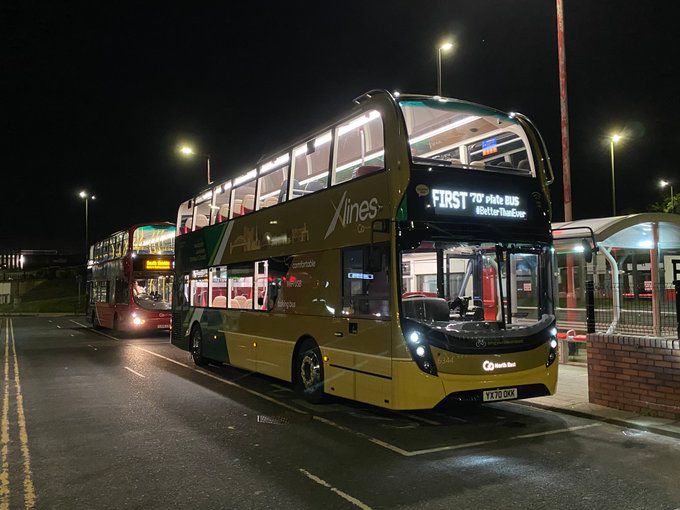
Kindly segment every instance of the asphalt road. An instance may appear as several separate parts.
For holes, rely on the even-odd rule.
[[[91,331],[80,318],[28,318],[0,319],[3,406],[1,438],[0,510],[4,508],[278,508],[371,509],[386,508],[546,508],[680,509],[680,440],[511,403],[413,413],[397,413],[338,400],[322,405],[311,405],[298,398],[284,382],[222,366],[196,369],[186,353],[173,347],[166,336],[118,340],[105,331]]]

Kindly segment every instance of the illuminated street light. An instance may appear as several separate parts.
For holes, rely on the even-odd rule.
[[[442,52],[446,52],[450,51],[453,47],[453,42],[447,41],[440,45],[437,49],[437,95],[442,97]]]
[[[616,216],[616,202],[615,179],[615,168],[614,149],[614,145],[622,139],[621,135],[617,134],[610,135],[611,168],[612,190],[612,206],[613,216]]]
[[[187,145],[181,145],[177,147],[179,153],[186,157],[191,157],[197,154],[191,146]],[[208,184],[212,183],[211,177],[210,164],[210,154],[205,154],[202,156],[206,158],[207,176]]]
[[[95,195],[91,194],[87,191],[81,190],[78,195],[85,203],[85,242],[86,264],[89,258],[89,201],[96,199]]]
[[[659,183],[660,187],[663,188],[667,186],[671,187],[670,188],[671,206],[671,212],[675,212],[673,186],[671,182],[664,179],[661,179]]]

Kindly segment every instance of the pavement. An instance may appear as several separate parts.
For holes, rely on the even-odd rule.
[[[605,422],[666,435],[680,439],[680,420],[652,417],[590,403],[588,399],[588,375],[586,366],[564,364],[559,366],[558,385],[557,391],[554,396],[529,399],[521,402],[542,408],[600,420]]]
[[[187,353],[172,346],[166,336],[118,339],[108,331],[93,332],[80,317],[24,317],[0,320],[0,348],[4,368],[1,443],[0,508],[152,508],[229,508],[420,509],[483,508],[594,509],[680,509],[680,441],[674,437],[539,407],[537,403],[506,402],[476,406],[452,406],[419,412],[394,412],[337,399],[318,405],[307,404],[283,382],[221,365],[200,369],[192,364]]]

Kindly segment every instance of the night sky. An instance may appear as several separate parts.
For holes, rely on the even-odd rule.
[[[555,8],[553,0],[477,0],[362,2],[223,2],[219,5],[195,2],[38,2],[23,0],[0,5],[0,96],[2,135],[0,247],[78,249],[82,246],[84,212],[76,193],[83,187],[98,195],[92,208],[91,239],[100,238],[117,229],[148,220],[174,220],[178,205],[205,184],[204,162],[180,160],[174,151],[179,140],[188,140],[213,155],[213,178],[240,175],[263,155],[342,113],[357,95],[374,88],[434,94],[437,43],[450,36],[458,47],[444,61],[444,94],[526,114],[534,121],[546,140],[556,173],[561,174],[561,161]],[[677,162],[680,109],[675,72],[679,61],[677,20],[655,2],[566,0],[565,12],[574,208],[575,219],[611,214],[609,150],[606,134],[622,130],[627,139],[617,148],[618,205],[624,212],[640,212],[662,196],[656,184],[660,177],[680,178]],[[560,179],[552,186],[556,220],[562,220],[562,184]]]

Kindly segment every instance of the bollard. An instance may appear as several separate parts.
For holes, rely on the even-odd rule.
[[[677,331],[677,335],[679,341],[680,339],[680,284],[680,280],[675,280],[674,282],[675,292],[676,315]]]
[[[594,292],[594,282],[591,280],[586,281],[586,317],[587,333],[595,333],[595,315]]]

